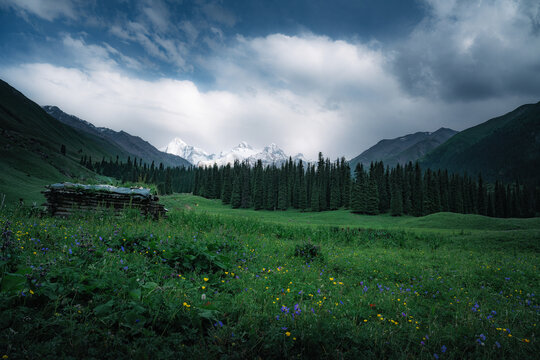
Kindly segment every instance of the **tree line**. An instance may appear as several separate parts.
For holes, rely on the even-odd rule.
[[[236,162],[224,166],[180,167],[173,168],[152,164],[148,166],[140,160],[115,161],[111,159],[93,163],[90,158],[81,157],[81,164],[101,174],[127,181],[155,184],[160,194],[169,194],[175,192],[189,192],[210,199],[218,199],[234,208],[248,208],[274,210],[298,209],[304,211],[323,211],[344,208],[356,213],[375,215],[389,213],[394,216],[408,215],[422,216],[442,211],[469,214],[477,214],[495,217],[533,217],[540,209],[540,192],[536,186],[521,183],[505,184],[499,181],[487,185],[480,174],[474,177],[464,174],[450,174],[445,170],[422,170],[419,164],[410,162],[393,168],[385,167],[382,162],[373,162],[368,169],[359,163],[353,172],[344,157],[333,162],[319,153],[318,162],[312,163],[295,162],[291,158],[279,166],[275,164],[263,166],[260,160],[253,165],[247,162]]]
[[[154,184],[159,194],[167,194],[192,192],[193,184],[193,169],[190,167],[165,167],[162,162],[156,165],[153,160],[150,165],[143,163],[142,159],[132,159],[129,156],[125,162],[121,161],[117,155],[114,161],[111,157],[107,160],[103,157],[101,161],[93,162],[91,156],[83,155],[80,160],[80,164],[93,171],[99,174],[115,178],[124,183],[128,182],[137,183]]]

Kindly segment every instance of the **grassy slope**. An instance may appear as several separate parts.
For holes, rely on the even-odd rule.
[[[540,154],[537,136],[540,124],[538,120],[540,113],[540,103],[524,105],[504,115],[490,120],[461,132],[428,154],[420,161],[424,167],[447,169],[451,171],[468,172],[473,175],[480,171],[484,177],[489,179],[500,178],[513,181],[516,177],[537,179],[539,175],[537,170]]]
[[[71,181],[78,179],[96,178],[95,174],[80,166],[79,161],[82,152],[96,160],[106,157],[118,155],[122,158],[128,157],[126,153],[118,147],[100,138],[84,133],[80,133],[68,126],[61,123],[47,114],[41,107],[7,84],[0,80],[0,167],[1,171],[0,180],[0,194],[6,194],[7,202],[14,202],[21,198],[27,201],[42,202],[43,198],[40,193],[45,184],[62,181]],[[60,155],[60,148],[63,143],[66,147],[66,156]]]

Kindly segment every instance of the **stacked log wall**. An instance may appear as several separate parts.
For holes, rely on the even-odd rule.
[[[49,186],[43,193],[47,201],[46,205],[50,216],[62,216],[66,217],[70,216],[75,212],[83,211],[84,212],[110,209],[117,213],[126,208],[131,208],[138,209],[142,215],[150,215],[156,218],[166,216],[166,210],[163,205],[158,203],[159,197],[152,195],[145,196],[138,194],[129,194],[106,191],[92,191],[75,187],[69,187],[61,188]]]

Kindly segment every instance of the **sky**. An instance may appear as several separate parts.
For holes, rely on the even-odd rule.
[[[540,102],[540,3],[536,0],[288,0],[154,0],[0,0],[0,77],[41,105],[54,105],[95,125],[128,132],[141,137],[160,148],[176,137],[212,153],[230,149],[244,140],[257,149],[274,142],[289,154],[303,153],[308,158],[315,159],[319,151],[333,159],[343,156],[350,159],[385,138],[393,138],[419,131],[434,131],[443,126],[460,131],[510,111],[523,104]]]

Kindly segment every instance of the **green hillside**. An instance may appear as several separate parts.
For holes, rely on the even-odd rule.
[[[466,172],[473,174],[481,172],[483,176],[491,180],[500,179],[511,181],[518,179],[522,181],[528,180],[537,181],[540,177],[540,101],[539,103],[523,105],[511,112],[463,131],[451,138],[428,154],[421,162],[424,167],[446,169],[456,172]]]
[[[429,152],[446,141],[458,132],[447,128],[441,128],[434,132],[419,132],[402,136],[394,139],[383,139],[376,144],[349,161],[349,165],[353,171],[360,162],[365,168],[369,168],[371,163],[381,161],[386,165],[394,168],[398,163],[403,165],[409,162],[414,162],[421,158]]]
[[[44,185],[52,182],[65,181],[77,179],[96,179],[97,175],[79,164],[80,156],[84,154],[98,160],[104,157],[114,157],[127,158],[128,154],[117,146],[105,140],[92,135],[79,132],[51,117],[38,105],[5,82],[0,80],[0,197],[5,193],[7,202],[17,201],[21,198],[26,201],[34,201],[41,202],[43,198],[40,193]],[[61,154],[62,144],[66,150],[65,155]]]

